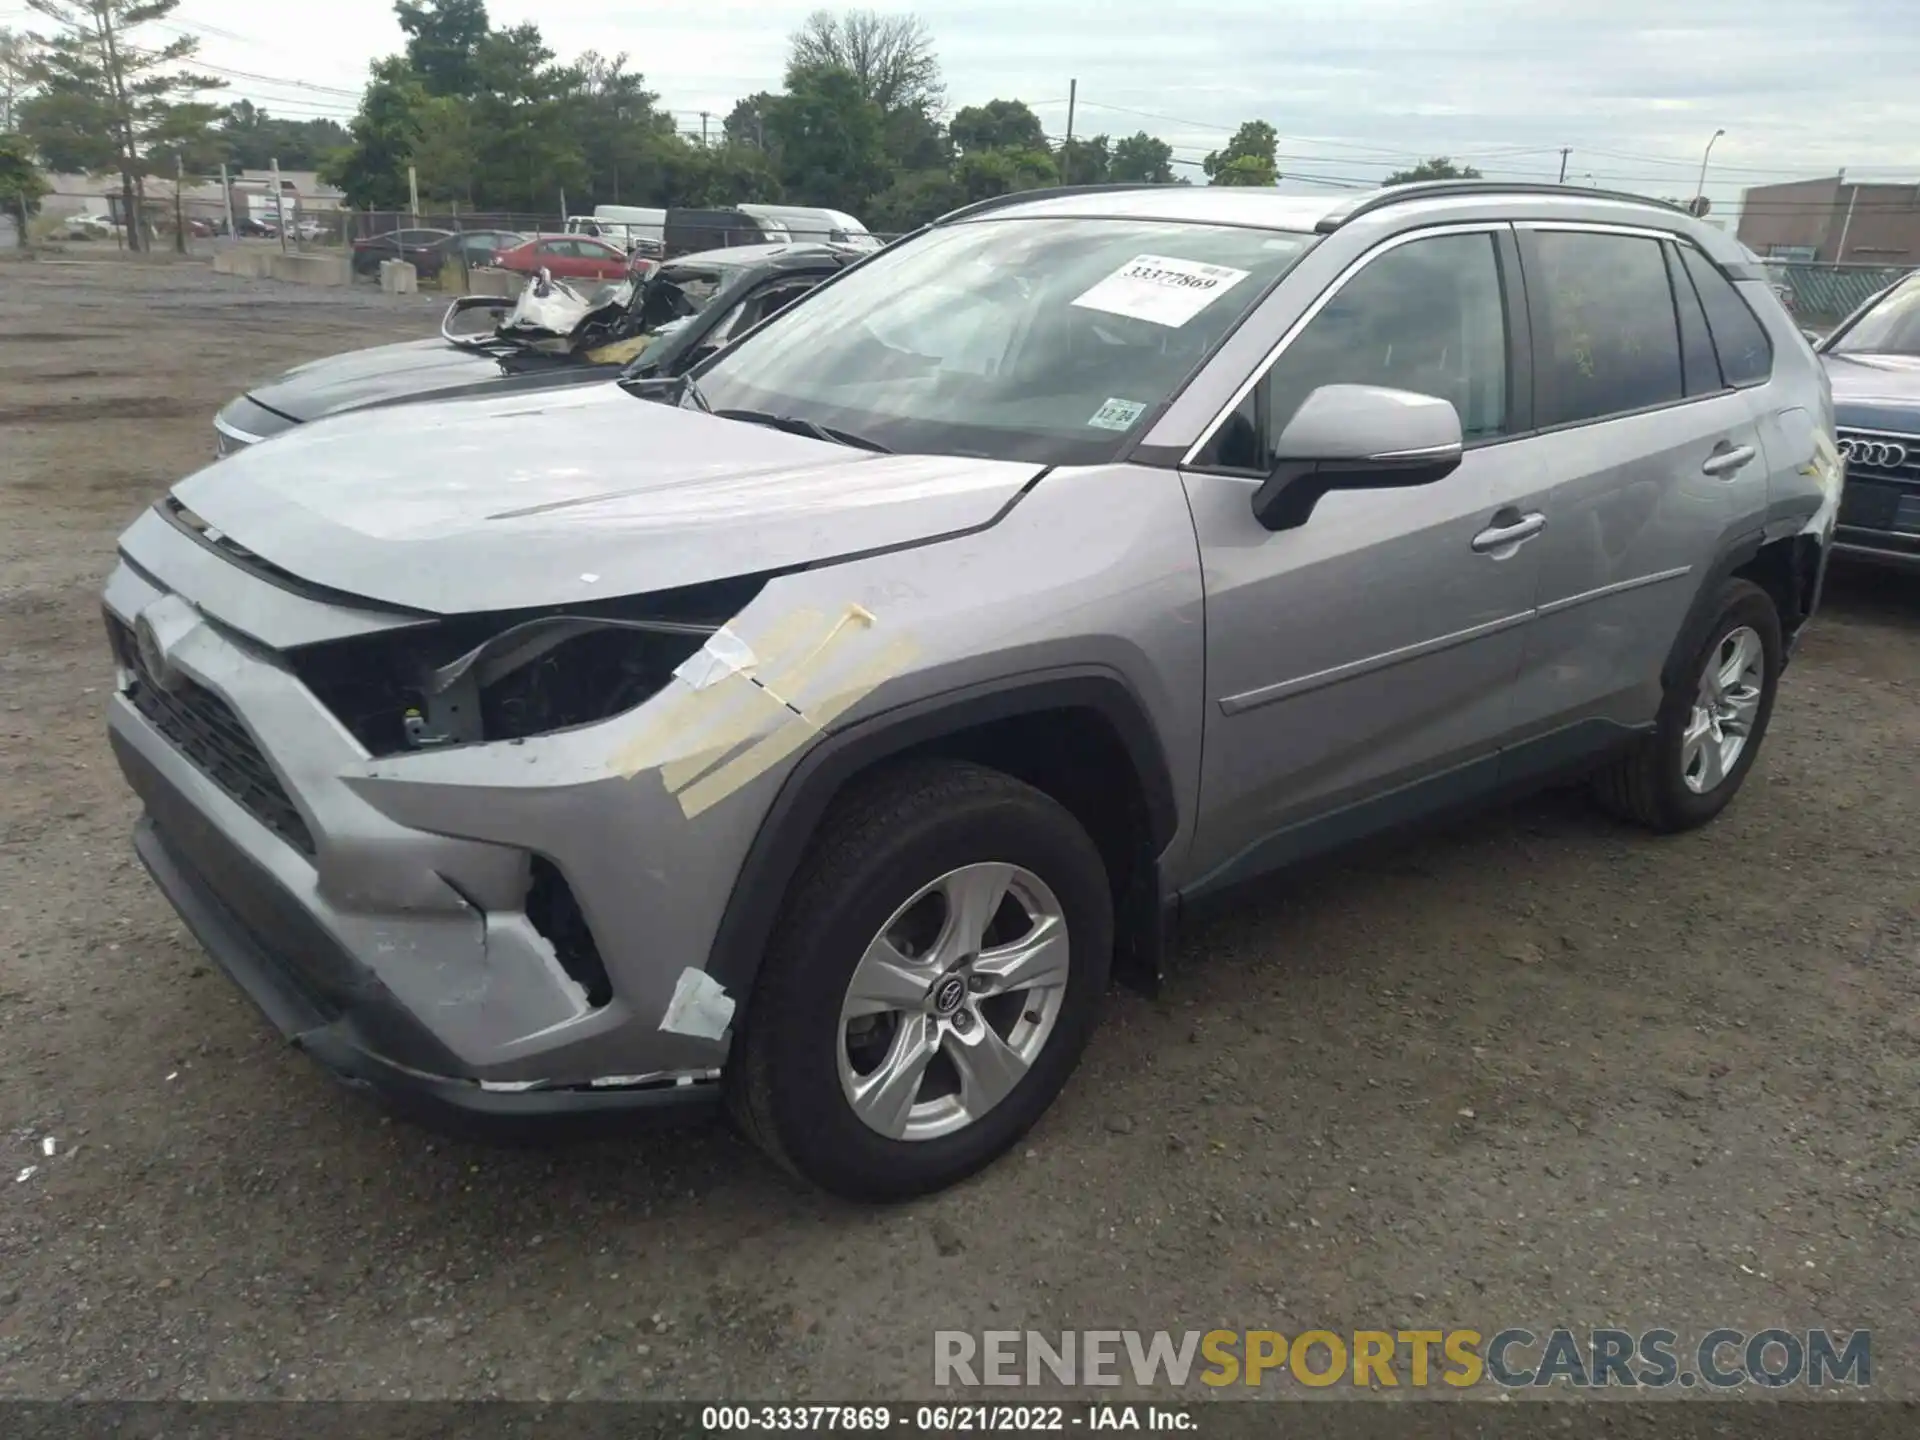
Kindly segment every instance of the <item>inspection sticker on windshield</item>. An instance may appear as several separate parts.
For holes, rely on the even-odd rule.
[[[1140,254],[1074,300],[1073,305],[1176,328],[1185,325],[1227,290],[1247,278],[1250,271],[1156,255]]]
[[[1109,397],[1100,408],[1085,422],[1088,426],[1117,431],[1125,431],[1131,427],[1147,407],[1144,403]]]

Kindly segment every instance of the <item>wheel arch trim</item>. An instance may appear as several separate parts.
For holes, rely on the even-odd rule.
[[[1049,711],[1094,710],[1110,725],[1127,753],[1145,800],[1154,857],[1162,855],[1177,833],[1179,818],[1172,773],[1146,708],[1126,678],[1103,666],[1073,666],[1021,674],[945,692],[883,712],[821,738],[788,775],[763,818],[741,864],[709,952],[706,972],[735,998],[741,1021],[746,1017],[764,949],[782,901],[810,841],[836,795],[860,772],[913,748],[992,723]]]

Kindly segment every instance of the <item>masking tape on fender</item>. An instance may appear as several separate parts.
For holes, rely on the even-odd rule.
[[[649,724],[609,759],[609,769],[627,779],[657,765],[665,789],[677,796],[688,819],[706,811],[815,739],[828,724],[908,666],[919,653],[918,643],[901,636],[857,668],[832,692],[808,708],[809,692],[848,642],[872,629],[877,618],[863,606],[851,604],[830,624],[818,610],[803,610],[782,618],[753,646],[730,631],[708,662],[684,664],[675,682],[681,689]],[[692,732],[700,732],[698,748],[663,762],[657,757]],[[732,753],[757,735],[761,738],[739,755]]]
[[[753,746],[677,794],[684,814],[691,819],[731,795],[817,737],[825,727],[881,685],[905,669],[918,654],[918,645],[912,640],[901,637],[849,677],[843,687],[804,715],[796,713],[782,726]]]
[[[675,789],[778,717],[774,712],[785,707],[751,678],[762,665],[781,663],[828,624],[819,610],[803,609],[782,617],[754,644],[731,630],[725,650],[710,656],[716,662],[711,673],[698,676],[698,684],[676,671],[678,691],[637,734],[610,757],[609,770],[627,780],[659,763],[658,756],[690,728],[709,732],[697,754],[678,762],[681,766],[697,761],[695,770],[668,788]],[[688,663],[679,668],[692,674]]]

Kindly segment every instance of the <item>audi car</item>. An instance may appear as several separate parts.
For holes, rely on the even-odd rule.
[[[1840,452],[1846,458],[1846,480],[1835,544],[1836,553],[1857,559],[1920,570],[1920,272],[1916,272],[1867,301],[1818,347],[1833,389]]]

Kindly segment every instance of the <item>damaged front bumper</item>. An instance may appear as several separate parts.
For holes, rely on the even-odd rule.
[[[750,814],[690,837],[687,810],[651,776],[634,777],[609,761],[648,720],[646,706],[611,723],[528,740],[373,758],[272,648],[393,622],[295,595],[226,561],[154,516],[128,533],[128,555],[108,582],[104,609],[122,676],[107,717],[116,760],[145,808],[134,843],[149,872],[200,942],[285,1036],[342,1079],[377,1091],[419,1118],[464,1129],[617,1113],[697,1111],[717,1101],[733,1000],[702,972],[752,826]],[[209,616],[242,616],[251,634]]]
[[[497,1136],[508,1133],[552,1135],[555,1123],[634,1116],[688,1118],[712,1111],[720,1098],[718,1070],[618,1077],[581,1086],[559,1086],[536,1082],[490,1082],[457,1076],[459,1063],[373,975],[309,924],[292,897],[239,851],[190,821],[174,815],[176,827],[199,841],[176,841],[150,812],[135,825],[134,847],[152,878],[206,951],[281,1033],[345,1085],[372,1091],[402,1114],[443,1130]],[[276,938],[265,938],[214,889],[213,872],[251,896],[250,910],[275,914]],[[312,969],[330,973],[334,994],[325,998],[315,992]],[[116,743],[124,769],[143,763]]]

